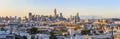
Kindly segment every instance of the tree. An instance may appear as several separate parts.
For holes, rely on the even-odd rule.
[[[33,27],[27,32],[33,35],[31,38],[32,39],[34,39],[35,38],[33,34],[36,34],[38,31],[39,30],[35,27]]]
[[[99,31],[100,34],[104,33],[104,31]]]
[[[81,33],[83,35],[85,35],[90,34],[90,30],[82,30]]]
[[[34,39],[36,37],[31,37],[31,39]]]
[[[54,34],[54,32],[50,32],[50,37],[48,38],[53,39],[57,39],[57,38]]]
[[[31,34],[36,34],[38,31],[39,30],[35,27],[34,27],[30,29],[29,32]]]
[[[2,26],[1,31],[5,31],[5,27],[4,29]]]
[[[23,36],[23,39],[27,39],[27,37],[25,36]]]

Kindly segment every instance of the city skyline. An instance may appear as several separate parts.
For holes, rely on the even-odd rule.
[[[0,12],[0,16],[21,16],[19,17],[27,16],[28,13],[31,12],[34,14],[45,15],[52,15],[54,14],[54,10],[56,7],[58,15],[60,13],[64,13],[62,14],[66,17],[70,17],[70,15],[74,15],[73,16],[78,12],[79,12],[79,16],[101,16],[116,17],[120,17],[119,15],[120,13],[119,9],[120,11],[120,4],[119,6],[120,2],[119,0],[83,0],[85,1],[81,0],[0,0],[0,9],[1,7]]]

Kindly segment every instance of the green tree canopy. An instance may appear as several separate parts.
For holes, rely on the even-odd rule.
[[[1,27],[3,28],[0,28],[1,31],[5,31],[5,28]]]
[[[23,39],[27,39],[27,37],[25,36],[23,36]]]
[[[31,34],[36,34],[38,31],[39,30],[35,27],[34,27],[30,29],[29,32]]]
[[[57,39],[57,38],[54,34],[54,32],[50,32],[50,37],[48,38],[53,39]]]
[[[90,30],[82,30],[81,33],[83,35],[85,35],[90,34]]]

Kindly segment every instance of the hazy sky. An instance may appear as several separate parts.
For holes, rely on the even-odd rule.
[[[61,11],[63,14],[64,15],[68,17],[70,16],[68,15],[75,15],[78,11],[81,16],[82,16],[86,15],[84,16],[88,15],[91,16],[89,15],[102,16],[111,16],[115,17],[119,16],[120,18],[120,10],[119,12],[120,8],[120,0],[0,0],[0,16],[27,16],[29,12],[31,12],[35,14],[37,14],[50,15],[51,14],[52,16],[54,8],[56,8],[59,14]]]

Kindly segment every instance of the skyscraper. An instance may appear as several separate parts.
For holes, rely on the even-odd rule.
[[[20,23],[22,19],[20,18],[22,17],[18,17],[17,22],[18,23]]]
[[[63,18],[62,12],[61,14],[60,12],[60,17]]]
[[[79,22],[80,20],[79,13],[77,13],[75,17],[75,22]]]
[[[57,16],[57,11],[55,7],[54,11],[54,15]]]
[[[76,16],[79,17],[79,13],[77,12]]]
[[[32,14],[33,13],[29,12],[29,21],[33,20],[32,19]]]

